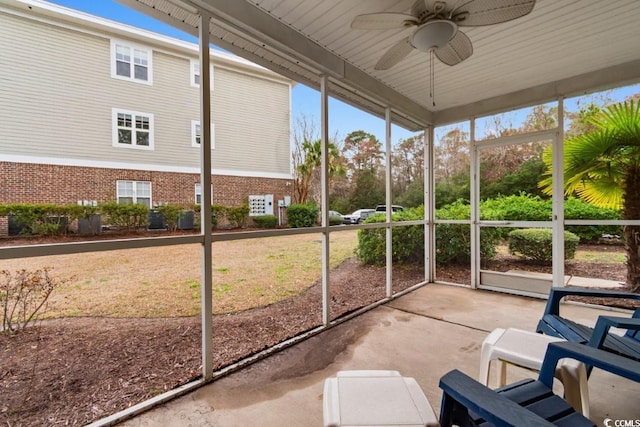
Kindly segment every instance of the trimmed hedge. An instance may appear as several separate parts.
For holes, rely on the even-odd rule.
[[[173,231],[177,229],[179,221],[184,210],[185,209],[181,206],[173,204],[164,204],[157,207],[156,210],[157,212],[164,221],[166,225],[168,230]]]
[[[274,215],[261,215],[259,216],[254,216],[252,219],[256,226],[262,228],[276,228],[278,224],[278,218]]]
[[[471,258],[470,229],[470,225],[464,224],[437,224],[435,228],[436,230],[436,265],[460,264],[469,263]],[[496,246],[500,238],[500,230],[496,228],[483,228],[480,234],[480,252],[482,261],[492,259],[496,256]],[[461,220],[470,218],[470,206],[465,202],[460,200],[436,210],[436,218],[441,219]]]
[[[226,216],[228,221],[232,228],[246,228],[248,224],[250,208],[246,205],[242,205],[244,206],[230,207],[226,208]]]
[[[518,195],[502,196],[482,201],[480,205],[480,215],[482,220],[495,220],[552,221],[552,200],[544,200],[537,196],[532,196],[524,194]],[[621,219],[620,212],[612,209],[599,208],[581,199],[570,197],[565,202],[564,214],[566,219],[616,220]],[[595,242],[604,234],[623,235],[622,226],[599,225],[597,226],[566,226],[566,228],[574,233],[584,242]],[[513,228],[503,228],[498,229],[502,239],[506,239]]]
[[[212,229],[216,229],[224,218],[226,218],[227,213],[227,209],[225,206],[217,204],[212,204],[211,211]]]
[[[552,239],[553,233],[551,229],[529,228],[531,229],[520,229],[514,230],[509,233],[509,253],[517,256],[523,259],[527,259],[539,264],[551,264],[552,260]],[[573,233],[566,231],[564,233],[564,255],[565,259],[573,259],[575,255],[580,238]]]
[[[104,222],[116,226],[125,228],[128,230],[133,230],[147,227],[150,208],[143,204],[123,204],[115,202],[108,202],[100,205],[100,211],[107,217]]]
[[[424,261],[424,226],[413,225],[405,227],[394,227],[392,234],[392,258],[394,263],[419,263]],[[358,230],[358,245],[355,251],[359,260],[366,264],[379,265],[384,265],[386,261],[386,232],[384,228]],[[392,214],[392,221],[404,221],[424,219],[424,208],[421,206]],[[367,218],[363,223],[377,223],[384,222],[386,218],[384,213],[377,213]]]
[[[9,220],[16,228],[20,230],[20,234],[29,235],[58,235],[67,233],[69,224],[72,220],[76,219],[79,212],[75,205],[60,205],[49,203],[32,204],[24,203],[0,204],[0,216],[8,216]]]
[[[622,219],[621,212],[616,210],[597,207],[581,199],[575,198],[570,198],[565,201],[565,220],[574,219],[586,219],[617,220]],[[578,236],[582,242],[596,242],[605,234],[623,236],[624,234],[622,226],[608,225],[575,225],[571,226],[565,226],[565,230],[570,231]]]
[[[233,207],[229,207],[218,204],[212,204],[211,209],[211,213],[212,229],[217,229],[221,224],[225,225],[225,219],[232,228],[245,228],[248,226],[249,218],[249,207],[245,205]],[[201,228],[201,206],[198,204],[192,204],[191,208],[195,213],[195,228]]]
[[[319,209],[314,203],[307,203],[303,204],[292,204],[287,207],[287,218],[289,226],[293,228],[298,228],[311,227],[315,225],[319,213]]]
[[[439,265],[454,263],[470,262],[470,225],[458,224],[437,224],[436,229],[436,260]],[[392,234],[392,259],[394,263],[421,263],[424,259],[424,225],[413,225],[404,227],[394,227]],[[386,258],[386,231],[382,229],[364,229],[358,230],[358,245],[355,252],[359,260],[367,264],[384,265]],[[468,219],[469,206],[457,201],[450,209],[443,208],[437,211],[437,218],[458,219]],[[490,230],[484,231],[481,235],[481,252],[484,259],[489,259],[495,256],[496,233]],[[413,208],[392,214],[392,221],[405,221],[420,220],[424,218],[424,206]],[[376,214],[366,219],[365,223],[385,222],[385,214]]]

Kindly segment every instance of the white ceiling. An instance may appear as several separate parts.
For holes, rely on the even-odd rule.
[[[409,12],[415,0],[152,0],[117,0],[196,35],[199,9],[212,15],[212,41],[219,46],[259,64],[313,87],[319,87],[320,75],[327,74],[332,95],[382,117],[385,105],[392,108],[394,122],[414,130],[430,124],[441,124],[549,100],[561,95],[569,96],[620,85],[640,82],[640,0],[538,0],[531,14],[516,20],[486,27],[460,27],[473,43],[474,55],[452,68],[435,60],[435,108],[429,94],[429,55],[416,51],[389,71],[374,70],[374,65],[387,48],[412,33],[410,29],[375,31],[352,30],[349,23],[359,14],[379,12]]]

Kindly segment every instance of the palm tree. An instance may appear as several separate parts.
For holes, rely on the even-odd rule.
[[[640,102],[635,104],[633,100],[607,107],[591,117],[588,122],[595,126],[594,130],[566,140],[564,144],[564,169],[565,195],[575,194],[596,206],[621,209],[625,220],[640,220]],[[625,244],[627,255],[627,284],[632,292],[640,292],[640,226],[630,225],[624,227]],[[551,194],[551,172],[548,172],[540,183],[546,193]],[[543,157],[549,171],[551,171],[551,150],[546,150]]]
[[[297,166],[296,171],[296,178],[294,182],[294,188],[296,196],[297,203],[305,203],[308,201],[310,192],[312,185],[312,181],[320,179],[319,169],[321,165],[322,140],[317,139],[312,141],[306,140],[302,143],[302,160]],[[344,167],[339,161],[340,153],[338,148],[333,142],[329,142],[328,147],[327,159],[329,166],[329,176],[344,174]]]

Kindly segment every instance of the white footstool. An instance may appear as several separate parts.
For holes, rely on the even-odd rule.
[[[324,427],[369,426],[378,426],[435,427],[439,426],[437,419],[427,399],[415,379],[401,376],[398,371],[356,370],[358,371],[340,371],[335,378],[326,379],[324,385],[323,407]]]
[[[558,338],[522,330],[510,328],[505,330],[498,328],[491,332],[482,343],[479,382],[488,386],[491,360],[497,360],[500,365],[498,387],[506,385],[506,364],[508,363],[534,371],[539,371],[541,367],[549,342],[564,341]],[[562,359],[556,368],[555,376],[564,385],[565,398],[575,410],[581,412],[585,417],[589,418],[589,400],[586,368],[584,364],[572,359]]]

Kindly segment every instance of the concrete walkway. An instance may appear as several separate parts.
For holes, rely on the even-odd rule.
[[[609,288],[607,289],[621,288],[625,288],[625,283],[619,281],[603,279],[566,275],[564,277],[564,282],[565,286],[570,286],[592,288]],[[506,273],[522,275],[526,275],[548,279],[548,280],[551,285],[553,276],[549,273],[533,272],[521,270],[510,270]]]
[[[474,377],[478,376],[481,343],[490,331],[498,327],[513,327],[534,331],[546,301],[485,291],[475,291],[462,287],[430,284],[253,365],[121,424],[129,427],[154,426],[322,426],[323,381],[338,371],[348,369],[393,369],[416,379],[438,415],[441,395],[438,385],[439,378],[454,367]],[[640,385],[600,371],[594,371],[589,381],[592,420],[602,426],[605,418],[640,420]],[[576,305],[562,306],[565,314],[582,322],[593,323],[599,314],[612,313]],[[518,368],[509,367],[508,382],[536,375]]]

